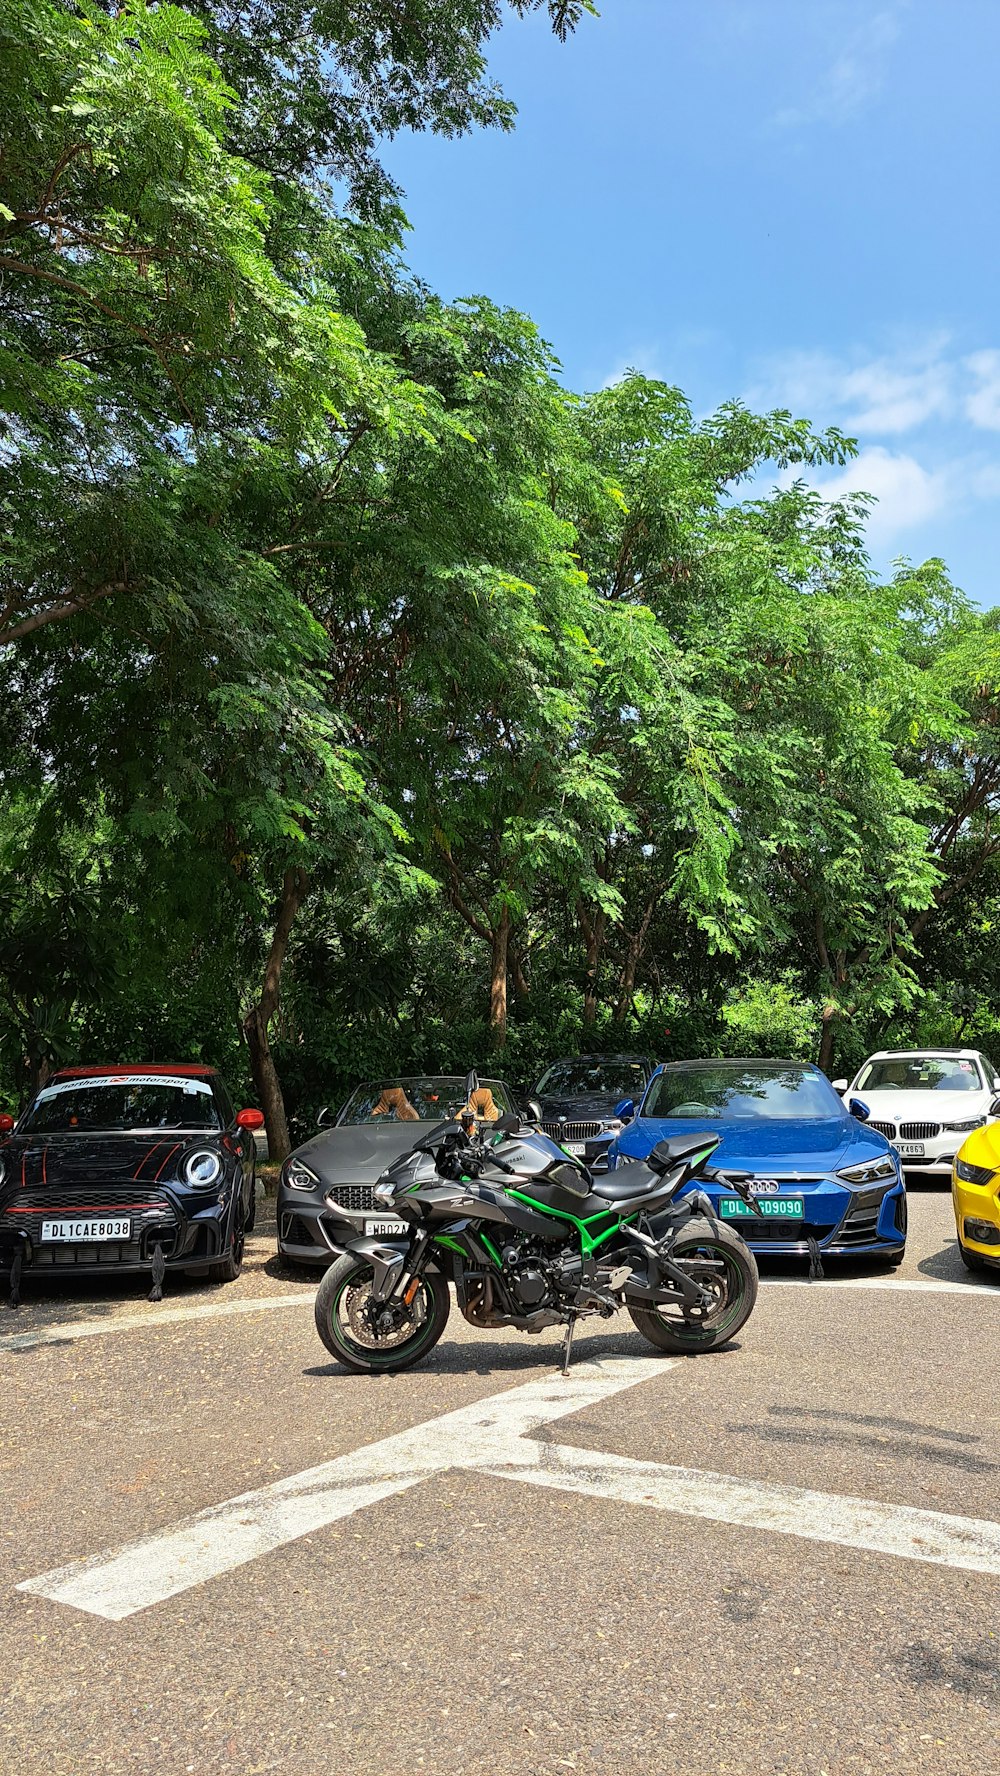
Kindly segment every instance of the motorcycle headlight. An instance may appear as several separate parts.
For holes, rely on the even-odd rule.
[[[287,1162],[284,1171],[285,1182],[293,1189],[308,1191],[316,1189],[320,1183],[319,1177],[307,1166],[300,1160],[293,1158]]]
[[[958,1178],[966,1182],[982,1187],[990,1185],[996,1175],[995,1171],[989,1168],[974,1165],[957,1157],[955,1163],[955,1173]]]
[[[945,1123],[942,1128],[949,1132],[968,1132],[986,1125],[986,1116],[980,1116],[973,1119]]]
[[[393,1205],[395,1187],[391,1181],[385,1180],[376,1184],[373,1190],[373,1200],[383,1207],[387,1208]]]
[[[208,1149],[191,1152],[183,1161],[182,1175],[185,1182],[195,1188],[208,1188],[217,1181],[222,1171],[222,1161],[217,1153]]]
[[[870,1161],[840,1170],[837,1176],[852,1185],[859,1186],[885,1179],[894,1178],[897,1174],[896,1161],[888,1154]]]

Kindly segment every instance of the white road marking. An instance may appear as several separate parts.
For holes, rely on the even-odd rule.
[[[495,1476],[698,1518],[993,1575],[1000,1575],[1000,1524],[906,1506],[757,1481],[711,1472],[638,1461],[602,1451],[525,1440],[519,1445],[514,1463],[490,1464],[486,1471]]]
[[[551,1370],[519,1387],[478,1402],[255,1491],[241,1495],[119,1549],[72,1563],[21,1583],[17,1588],[116,1621],[120,1620],[446,1470],[515,1462],[524,1437],[544,1424],[597,1403],[640,1382],[665,1373],[675,1364],[660,1357],[623,1357],[582,1361],[565,1380]]]
[[[838,1278],[830,1275],[812,1282],[808,1278],[760,1277],[761,1286],[770,1288],[795,1287],[809,1287],[820,1291],[850,1289],[945,1293],[960,1295],[985,1295],[1000,1300],[1000,1269],[997,1284],[981,1284],[962,1281],[913,1279],[893,1277]]]
[[[531,1437],[541,1426],[595,1404],[676,1366],[663,1358],[608,1358],[580,1363],[566,1380],[552,1373],[221,1504],[125,1546],[74,1562],[23,1582],[16,1588],[117,1622],[447,1470],[468,1470],[581,1495],[1000,1577],[1000,1525],[990,1521],[632,1459],[604,1451],[548,1443]]]
[[[0,1335],[0,1354],[65,1343],[118,1331],[150,1330],[158,1326],[196,1320],[246,1314],[276,1308],[313,1307],[313,1293],[301,1289],[298,1293],[163,1309],[153,1308],[102,1320],[89,1318],[44,1326],[32,1331]]]

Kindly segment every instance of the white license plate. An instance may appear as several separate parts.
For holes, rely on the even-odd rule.
[[[586,1147],[586,1142],[578,1140],[567,1140],[562,1143],[565,1150],[572,1154],[581,1156],[585,1153]]]
[[[43,1242],[74,1243],[91,1243],[105,1241],[129,1241],[131,1234],[131,1219],[127,1218],[92,1218],[43,1220],[41,1226],[41,1238]]]
[[[398,1234],[407,1227],[407,1223],[398,1218],[367,1219],[364,1224],[365,1236],[392,1236]]]
[[[899,1153],[904,1156],[921,1157],[925,1157],[925,1143],[905,1142],[902,1141],[897,1143]]]

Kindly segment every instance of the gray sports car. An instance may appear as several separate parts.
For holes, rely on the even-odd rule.
[[[322,1114],[320,1131],[291,1154],[282,1167],[277,1196],[278,1254],[297,1263],[328,1266],[351,1240],[365,1234],[387,1234],[405,1224],[374,1209],[372,1192],[378,1177],[395,1158],[408,1151],[436,1124],[455,1118],[466,1108],[487,1125],[514,1109],[508,1089],[498,1080],[484,1079],[467,1101],[464,1078],[454,1076],[421,1076],[384,1079],[359,1085],[332,1123]],[[335,1210],[325,1201],[328,1196],[337,1204]]]

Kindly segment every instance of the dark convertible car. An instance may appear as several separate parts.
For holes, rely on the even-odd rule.
[[[486,1125],[513,1110],[508,1090],[497,1080],[481,1080],[467,1105],[464,1080],[458,1076],[421,1076],[387,1078],[359,1085],[334,1120],[292,1153],[281,1169],[277,1198],[278,1251],[296,1263],[328,1266],[350,1241],[364,1234],[390,1234],[406,1224],[378,1209],[373,1199],[374,1184],[394,1159],[411,1150],[432,1127],[455,1117],[466,1107]]]
[[[222,1282],[234,1280],[241,1270],[245,1234],[252,1229],[255,1212],[255,1165],[253,1131],[264,1121],[258,1109],[235,1112],[219,1073],[204,1065],[159,1064],[65,1069],[49,1078],[18,1120],[0,1116],[0,1269],[18,1274],[105,1274],[111,1269],[150,1276],[157,1288],[165,1272],[181,1270]]]

